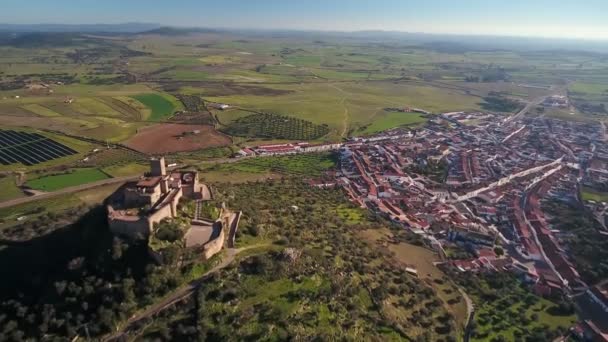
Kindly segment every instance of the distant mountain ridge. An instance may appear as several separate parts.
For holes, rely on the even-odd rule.
[[[17,33],[45,32],[62,33],[96,33],[100,32],[111,33],[137,33],[154,30],[161,28],[161,24],[151,23],[132,23],[110,24],[4,24],[0,23],[0,31],[6,32]]]
[[[206,28],[188,28],[176,27],[165,26],[154,29],[141,32],[139,34],[153,34],[169,36],[176,36],[189,34],[204,33],[214,33],[221,32],[221,30]]]
[[[245,36],[283,38],[295,37],[316,40],[323,40],[327,38],[342,39],[359,39],[374,42],[380,44],[404,44],[421,45],[436,51],[458,53],[471,50],[480,51],[512,50],[525,51],[581,51],[596,53],[608,54],[608,41],[599,41],[571,39],[473,35],[439,34],[430,33],[372,30],[366,30],[350,32],[334,31],[259,29],[187,27],[180,27],[150,23],[131,22],[133,23],[109,24],[0,24],[0,44],[6,44],[14,41],[18,36],[34,34],[34,36],[22,37],[23,41],[41,39],[35,35],[72,34],[108,34],[112,35],[129,34],[175,36],[205,33],[229,33],[240,34]],[[43,40],[50,42],[52,37],[48,36]]]

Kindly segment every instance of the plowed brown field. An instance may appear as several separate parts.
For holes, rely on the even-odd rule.
[[[232,143],[229,137],[216,131],[212,126],[204,125],[162,124],[147,127],[139,130],[137,134],[127,142],[127,146],[144,153],[151,154],[162,154],[178,152],[186,152],[215,147],[227,146]]]

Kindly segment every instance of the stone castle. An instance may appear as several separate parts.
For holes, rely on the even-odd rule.
[[[167,218],[173,218],[178,215],[177,208],[179,201],[183,197],[198,201],[211,200],[211,195],[209,189],[206,185],[199,182],[198,173],[191,171],[180,171],[168,172],[166,167],[164,158],[150,160],[150,172],[138,181],[125,184],[122,188],[109,198],[107,206],[109,228],[114,234],[135,239],[147,239],[153,231],[154,224],[158,223]]]

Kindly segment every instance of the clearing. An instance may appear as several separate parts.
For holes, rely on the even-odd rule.
[[[17,186],[15,182],[15,178],[12,176],[5,176],[0,178],[0,201],[5,201],[21,197],[25,196]]]

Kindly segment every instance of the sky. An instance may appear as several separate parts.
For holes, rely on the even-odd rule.
[[[578,38],[608,41],[608,0],[210,0],[0,0],[0,23],[21,24],[53,23],[64,24],[83,24],[141,22],[159,23],[164,25],[217,28],[284,29],[348,31],[376,30],[435,33],[499,35],[567,38]]]

